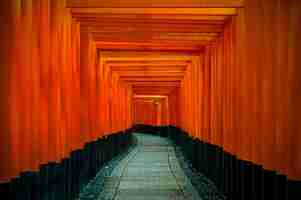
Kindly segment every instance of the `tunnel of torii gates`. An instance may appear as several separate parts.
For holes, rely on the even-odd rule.
[[[123,1],[111,0],[5,0],[1,2],[0,60],[1,64],[0,81],[1,92],[0,103],[1,116],[0,125],[0,181],[5,182],[25,171],[37,171],[40,165],[50,162],[57,162],[66,157],[74,150],[82,148],[86,143],[111,134],[128,129],[136,123],[143,123],[157,126],[172,125],[180,128],[193,137],[218,146],[242,159],[262,165],[266,169],[273,170],[286,175],[291,180],[301,180],[301,41],[301,5],[299,0],[157,0],[149,1],[127,0]]]

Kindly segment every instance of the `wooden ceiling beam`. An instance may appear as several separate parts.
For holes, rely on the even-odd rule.
[[[123,80],[124,81],[147,81],[156,82],[173,81],[181,81],[183,78],[183,76],[167,77],[160,76],[156,77],[147,77],[143,76],[139,77],[130,77],[132,76],[128,77],[124,76],[125,77],[121,77],[119,78]]]
[[[94,32],[103,33],[118,33],[123,34],[121,33],[127,34],[136,32],[145,33],[151,32],[164,33],[169,33],[173,32],[180,33],[190,33],[194,34],[199,33],[222,33],[224,28],[223,26],[217,25],[219,26],[213,25],[208,25],[192,26],[188,25],[176,26],[163,25],[153,26],[147,26],[141,25],[141,26],[119,25],[111,25],[105,26],[94,24],[95,25],[89,24],[90,25],[85,24],[81,26],[81,32],[86,32],[90,33]]]
[[[163,95],[162,94],[166,95],[170,94],[173,90],[174,89],[165,90],[161,90],[153,91],[146,89],[144,90],[133,90],[133,93],[136,94],[159,94]]]
[[[142,64],[147,64],[145,65],[153,64],[162,65],[170,63],[171,64],[183,64],[185,65],[191,63],[192,58],[198,58],[200,54],[196,52],[184,52],[180,53],[176,52],[167,52],[147,51],[100,51],[99,55],[101,59],[104,64],[109,65],[113,64],[116,65],[126,65],[137,64],[138,66]]]
[[[158,68],[158,67],[154,69],[155,68],[140,68],[134,67],[136,68],[127,67],[123,67],[121,68],[111,68],[111,71],[115,72],[122,73],[126,71],[137,72],[143,72],[158,73],[166,72],[167,71],[173,73],[181,73],[185,72],[185,68],[180,68],[166,67]]]
[[[162,53],[160,56],[160,52],[155,52],[154,54],[141,52],[145,54],[134,54],[140,52],[136,52],[132,54],[122,54],[124,53],[117,55],[106,55],[101,53],[101,60],[102,58],[105,63],[120,63],[124,62],[129,63],[134,62],[132,63],[142,62],[146,62],[150,63],[155,62],[162,62],[162,61],[166,62],[170,61],[173,62],[177,61],[186,62],[191,62],[191,59],[196,57],[188,54],[166,54]]]
[[[71,13],[97,14],[127,14],[146,15],[144,14],[151,15],[184,15],[196,15],[217,16],[232,16],[237,14],[237,9],[232,7],[228,8],[223,8],[225,7],[219,8],[210,7],[200,8],[184,8],[178,7],[170,9],[171,8],[153,8],[149,7],[141,8],[111,8],[107,7],[103,8],[89,8],[84,7],[80,8],[71,8]]]
[[[186,71],[186,66],[166,66],[148,67],[137,67],[139,66],[134,67],[128,66],[130,67],[110,67],[111,71],[119,71],[117,72],[129,71],[142,72],[140,71],[155,72],[162,72],[166,71],[177,72],[182,72]],[[108,65],[107,67],[109,67]]]
[[[89,33],[96,36],[119,36],[119,37],[123,35],[127,37],[152,37],[157,38],[176,37],[216,37],[220,35],[218,33],[210,32],[192,33],[173,32],[166,32],[168,33],[162,32],[164,33],[157,32],[153,32],[151,31],[143,33],[131,32],[104,32],[96,30],[89,30]]]
[[[153,1],[145,0],[121,0],[123,1],[117,0],[67,0],[67,7],[71,8],[74,7],[114,7],[118,8],[119,7],[189,7],[187,8],[196,7],[242,7],[243,5],[243,0],[175,0],[151,0]]]
[[[95,44],[98,49],[109,50],[138,51],[186,51],[199,52],[204,50],[204,45],[194,45],[192,46],[188,45],[170,44],[150,43],[143,43],[143,44],[135,42],[110,42],[96,41]]]
[[[174,89],[174,87],[161,87],[163,86],[159,87],[145,86],[144,87],[140,87],[138,88],[134,87],[133,90],[134,91],[138,92],[145,91],[146,91],[146,90],[150,92],[154,92],[159,91],[157,92],[161,91],[164,92],[168,92]]]
[[[130,67],[136,69],[140,69],[151,68],[155,69],[163,67],[173,68],[177,68],[186,69],[186,65],[190,62],[182,61],[163,61],[145,62],[108,62],[110,61],[106,62],[106,66],[113,68],[120,69]]]
[[[134,86],[133,91],[136,94],[169,94],[176,88],[174,87],[156,87],[146,86],[148,87],[143,87],[135,88]]]
[[[180,87],[181,85],[181,81],[169,81],[159,82],[143,81],[125,81],[125,83],[134,86],[132,87],[139,86],[149,86],[156,87],[169,86]]]
[[[208,24],[223,25],[225,22],[225,17],[224,17],[214,20],[211,15],[207,21],[205,17],[204,17],[198,20],[199,19],[172,19],[172,17],[169,18],[171,19],[161,19],[143,18],[143,16],[138,16],[134,18],[124,18],[122,14],[119,18],[108,17],[98,16],[92,16],[86,15],[88,16],[77,15],[79,16],[72,16],[78,21],[82,23],[93,23],[98,22],[105,23],[103,22],[120,23],[139,23],[154,24],[158,23],[169,24],[191,24],[204,25]]]
[[[122,0],[124,1],[116,0],[67,0],[67,7],[71,8],[82,7],[117,7],[115,8],[122,7],[176,7],[189,7],[187,8],[196,7],[242,7],[243,5],[243,0],[176,0],[178,1],[172,0],[151,0],[153,1],[145,0]]]
[[[185,23],[187,22],[181,23],[176,22],[178,21],[173,21],[172,23],[154,22],[149,22],[139,21],[141,22],[129,21],[120,22],[112,21],[98,21],[94,20],[96,21],[81,21],[80,23],[82,27],[87,26],[100,26],[104,27],[104,26],[108,27],[115,26],[122,27],[126,27],[130,26],[135,27],[155,28],[158,28],[166,26],[175,27],[180,27],[178,28],[185,27],[189,27],[193,28],[202,27],[206,28],[207,27],[216,27],[223,28],[224,24],[215,24],[211,23],[207,24],[201,23]]]
[[[140,14],[107,14],[87,13],[73,13],[72,16],[76,19],[80,21],[80,19],[85,18],[107,19],[111,20],[114,19],[135,20],[139,19],[142,20],[172,20],[176,21],[181,20],[187,20],[206,21],[219,21],[223,23],[224,23],[225,20],[232,16],[225,16],[221,15],[217,16],[211,15],[175,15],[177,14],[172,15],[162,14],[158,15]]]
[[[131,42],[140,43],[136,46],[140,47],[140,49],[145,50],[147,50],[147,48],[155,47],[160,48],[160,46],[162,50],[166,50],[173,49],[173,47],[190,47],[185,49],[192,49],[196,50],[197,48],[200,49],[205,46],[209,44],[210,44],[211,41],[183,41],[179,42],[175,41],[161,41],[157,40],[159,41],[129,41]],[[124,40],[116,41],[115,39],[114,43],[116,43],[117,47],[119,44],[120,48],[121,50],[123,46],[122,44],[128,41]],[[96,38],[93,39],[97,42],[114,42],[111,40],[106,40],[108,41],[100,40],[99,40]],[[106,49],[104,48],[106,47],[102,46],[103,49]]]
[[[165,89],[163,90],[173,89],[176,87],[174,86],[159,86],[161,87],[156,86],[152,86],[148,85],[150,86],[133,86],[133,90],[141,90],[147,88],[147,89],[156,90],[160,90]]]
[[[109,55],[111,54],[106,54],[100,53],[101,57],[105,62],[106,65],[111,66],[113,65],[118,67],[129,66],[143,66],[147,67],[148,66],[152,67],[152,66],[156,67],[165,65],[168,66],[186,66],[186,65],[191,63],[191,59],[193,58],[193,54],[181,54],[181,52],[167,52],[170,53],[174,53],[172,54],[163,54],[166,52],[161,52],[153,51],[154,53],[153,54],[149,53],[151,51],[132,51],[136,53],[130,53],[131,51],[126,52],[124,51],[121,53],[119,55],[117,51],[116,54]],[[139,52],[143,53],[145,54],[139,54]],[[117,59],[120,58],[120,60]]]
[[[103,20],[99,21],[96,20],[92,21],[80,21],[81,26],[84,27],[111,27],[116,27],[114,26],[121,27],[127,27],[146,28],[152,29],[165,27],[168,25],[169,27],[180,28],[184,27],[187,28],[199,28],[197,27],[206,28],[211,28],[215,27],[219,28],[223,28],[224,24],[218,23],[220,24],[208,23],[210,24],[200,23],[186,23],[188,22],[181,23],[174,20],[170,23],[171,22],[159,22],[161,21],[156,22],[138,21],[124,21],[118,22],[120,21],[113,21]]]
[[[133,98],[140,98],[144,99],[151,98],[168,98],[168,96],[166,95],[134,95]]]
[[[190,39],[181,39],[183,40],[177,39],[153,39],[149,38],[141,39],[135,39],[117,38],[112,38],[96,37],[92,36],[93,40],[97,42],[99,41],[106,42],[122,42],[120,43],[127,42],[132,42],[141,43],[142,45],[145,43],[162,43],[162,45],[170,45],[174,44],[179,45],[202,45],[207,45],[215,40],[215,38],[211,38],[195,39],[196,40]]]
[[[168,45],[162,46],[144,45],[119,45],[119,47],[117,43],[117,45],[110,45],[106,44],[104,45],[98,46],[99,49],[108,50],[119,50],[138,51],[172,51],[176,52],[183,51],[200,52],[198,51],[204,50],[205,45],[201,46],[197,45],[192,46],[188,46],[172,45],[174,46]]]
[[[161,77],[159,76],[166,77],[184,77],[184,73],[183,72],[179,72],[165,71],[166,72],[161,71],[157,72],[151,71],[152,72],[144,71],[126,71],[118,72],[114,71],[112,72],[118,74],[119,77],[152,77]]]
[[[112,26],[125,27],[129,26],[134,27],[146,27],[153,28],[167,26],[167,25],[171,27],[192,27],[190,28],[202,27],[206,28],[207,27],[216,27],[223,28],[224,24],[222,21],[218,21],[219,22],[215,23],[216,21],[200,21],[192,23],[190,23],[191,20],[187,21],[187,20],[183,21],[171,20],[160,20],[156,21],[150,20],[118,20],[120,21],[114,20],[105,20],[96,19],[92,20],[83,20],[79,21],[82,27],[87,26],[103,26],[110,27]]]
[[[161,42],[168,41],[186,41],[190,42],[199,41],[211,41],[217,38],[216,36],[197,35],[195,36],[151,36],[153,35],[144,36],[143,33],[139,36],[134,36],[122,34],[123,33],[117,34],[111,34],[113,35],[105,34],[98,34],[92,33],[92,37],[93,37],[95,41],[125,41],[129,42],[131,41],[135,41],[139,42],[139,41],[143,42],[152,41],[156,42],[163,41]]]
[[[153,92],[146,91],[142,92],[132,92],[136,95],[164,95],[169,96],[171,92],[170,91],[168,92],[159,92],[161,91],[157,92]]]
[[[146,89],[152,91],[158,91],[162,90],[166,91],[169,90],[174,89],[174,86],[162,86],[158,87],[154,86],[133,86],[133,91],[144,90]]]

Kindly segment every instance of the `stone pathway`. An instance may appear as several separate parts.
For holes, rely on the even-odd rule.
[[[206,195],[201,192],[203,198],[199,197],[200,192],[198,186],[201,185],[204,191],[214,190],[214,185],[206,182],[204,177],[200,179],[202,181],[196,185],[191,176],[197,176],[190,169],[186,163],[178,148],[175,147],[169,139],[152,135],[135,133],[136,145],[126,152],[113,160],[105,166],[93,180],[89,183],[80,196],[80,200],[185,200],[194,200],[221,199],[214,197],[217,195]]]
[[[98,199],[113,200],[169,200],[189,200],[200,199],[197,192],[193,187],[180,166],[177,160],[174,148],[168,139],[152,135],[138,134],[134,134],[137,139],[137,147],[131,151],[131,153],[118,164],[110,176],[106,177],[104,191],[99,195]]]

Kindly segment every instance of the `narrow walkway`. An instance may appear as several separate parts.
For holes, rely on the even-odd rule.
[[[177,160],[174,147],[168,139],[156,136],[143,134],[135,134],[137,141],[137,146],[117,165],[109,176],[105,177],[104,186],[104,190],[99,195],[97,199],[114,200],[185,200],[192,200],[201,199],[184,172]]]
[[[220,194],[213,182],[203,175],[199,173],[190,166],[190,162],[186,159],[180,147],[173,144],[169,139],[157,136],[147,134],[135,133],[134,136],[136,145],[134,145],[124,152],[105,164],[97,174],[81,192],[78,200],[185,200],[225,200],[226,198]]]

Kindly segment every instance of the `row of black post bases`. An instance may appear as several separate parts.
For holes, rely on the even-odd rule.
[[[297,200],[301,199],[301,181],[296,181],[288,180],[286,176],[270,170],[265,169],[261,166],[249,161],[245,161],[230,153],[225,151],[221,147],[190,137],[189,134],[176,127],[171,126],[167,127],[162,127],[161,135],[166,136],[182,147],[186,157],[191,163],[193,167],[201,173],[205,175],[214,182],[218,189],[230,200]]]
[[[85,144],[84,148],[72,152],[69,158],[65,158],[59,163],[50,163],[40,166],[40,170],[37,172],[27,172],[21,173],[19,177],[13,179],[8,183],[0,184],[1,199],[6,200],[72,200],[77,198],[80,192],[88,182],[88,181],[94,177],[104,164],[120,153],[126,150],[132,143],[132,131],[130,129],[123,132],[121,132],[104,137],[92,142]]]

